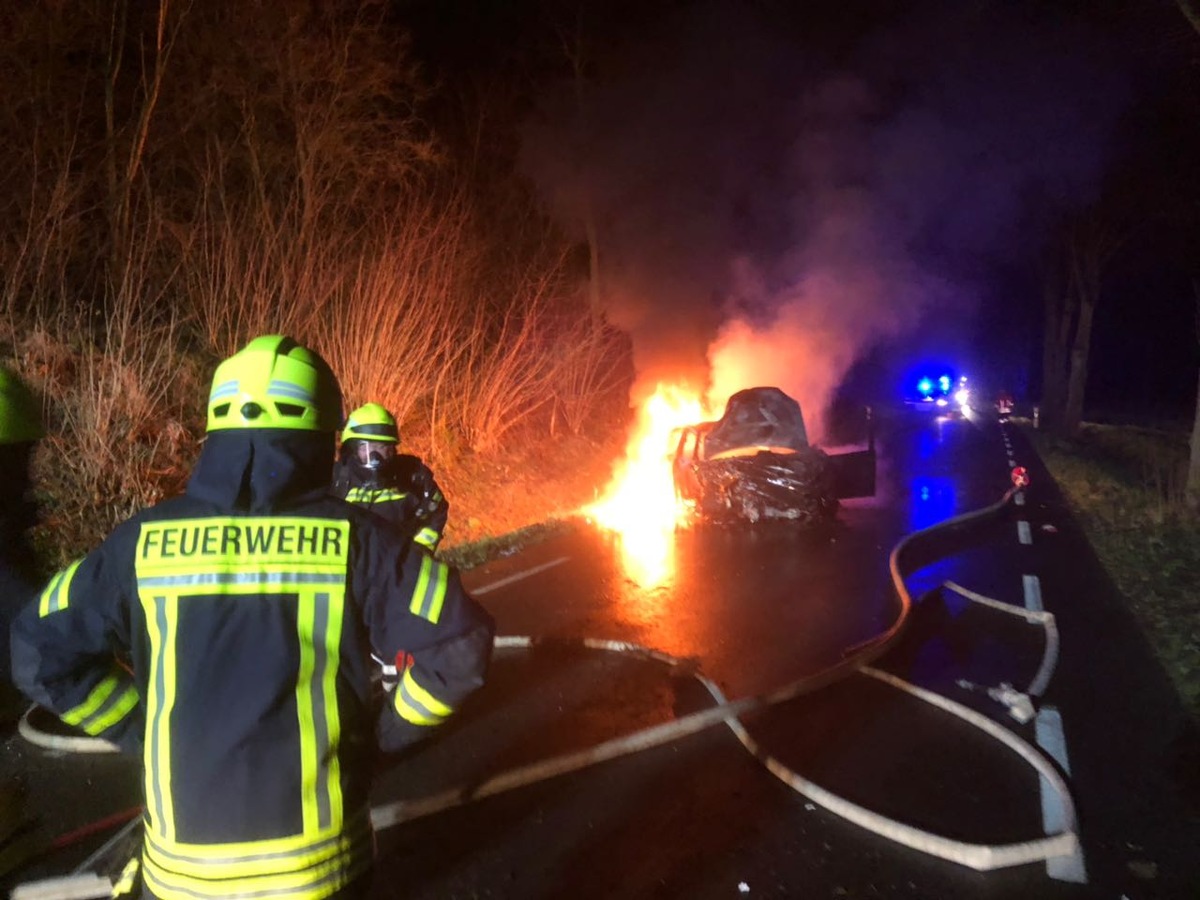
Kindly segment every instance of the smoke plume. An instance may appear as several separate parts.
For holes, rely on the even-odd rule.
[[[1123,90],[1099,38],[1075,24],[1007,4],[961,4],[965,9],[867,24],[850,42],[779,17],[796,4],[711,3],[691,6],[600,59],[596,77],[548,98],[526,134],[525,166],[559,214],[595,239],[600,265],[600,287],[609,319],[633,336],[638,379],[635,402],[662,379],[705,387],[718,405],[735,389],[775,384],[799,399],[817,438],[822,410],[853,363],[877,344],[911,334],[933,319],[966,330],[996,263],[1037,252],[1030,210],[1079,202],[1094,190]]]

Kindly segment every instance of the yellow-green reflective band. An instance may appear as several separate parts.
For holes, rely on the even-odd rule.
[[[330,595],[327,624],[324,630],[324,650],[325,664],[320,673],[320,689],[323,694],[322,708],[325,716],[325,745],[322,751],[326,770],[324,787],[331,812],[330,821],[331,827],[340,828],[344,825],[344,803],[341,788],[340,762],[338,754],[331,752],[330,748],[340,746],[342,741],[339,704],[337,693],[337,682],[339,674],[345,591]]]
[[[300,668],[296,691],[300,740],[303,819],[304,834],[319,834],[341,825],[340,771],[336,755],[330,749],[339,742],[340,730],[336,692],[336,684],[342,623],[340,595],[336,598],[325,592],[301,593],[298,623],[300,651]]]
[[[139,696],[135,687],[130,685],[104,713],[81,723],[81,727],[89,734],[98,735],[117,724],[136,707],[139,701]]]
[[[111,896],[115,898],[126,896],[131,896],[134,890],[136,878],[140,867],[140,857],[136,856],[127,863],[120,876],[113,886]]]
[[[166,842],[147,828],[144,858],[147,880],[156,882],[153,891],[158,897],[227,898],[231,896],[283,898],[317,898],[326,896],[364,872],[372,859],[373,847],[367,812],[363,811],[353,817],[347,830],[324,835],[315,840],[298,836],[239,843],[203,845]]]
[[[225,878],[210,880],[179,875],[159,866],[147,855],[144,860],[143,875],[145,884],[159,900],[228,900],[232,898],[253,898],[257,900],[322,900],[333,895],[368,871],[372,861],[367,853],[347,857],[296,875],[251,876],[233,879]]]
[[[173,840],[175,831],[171,776],[170,717],[175,701],[175,647],[178,598],[142,593],[141,597],[150,641],[150,668],[148,680],[144,755],[145,789],[148,821],[147,832],[151,830],[169,840]]]
[[[449,575],[449,570],[447,566],[434,560],[432,556],[422,554],[421,568],[410,605],[410,612],[435,624],[440,617],[446,594]]]
[[[120,680],[119,676],[113,674],[103,678],[96,684],[82,703],[62,714],[61,719],[68,724],[77,725],[97,711],[114,692]]]
[[[416,682],[410,668],[404,674],[394,693],[393,707],[401,717],[413,724],[422,726],[437,725],[452,714],[453,709],[435,697]]]
[[[55,575],[42,593],[39,602],[39,617],[44,617],[50,614],[68,608],[70,584],[78,568],[83,560],[79,559]]]
[[[300,834],[254,841],[213,844],[197,844],[168,841],[148,827],[145,835],[147,849],[160,864],[175,872],[208,878],[212,872],[221,871],[224,878],[299,871],[330,859],[362,845],[371,846],[369,810],[363,809],[348,817],[346,826],[315,837]]]
[[[409,494],[394,490],[363,487],[352,487],[348,492],[345,499],[349,502],[360,504],[368,504],[405,500]]]
[[[440,539],[440,534],[434,528],[426,527],[419,530],[413,540],[431,550],[435,549]]]

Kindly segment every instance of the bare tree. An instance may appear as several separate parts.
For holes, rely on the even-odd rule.
[[[1200,374],[1198,374],[1198,385],[1196,407],[1191,437],[1189,467],[1185,493],[1187,503],[1194,510],[1200,510]],[[1182,13],[1199,35],[1200,33],[1200,5],[1194,0],[1175,0]],[[1198,342],[1200,342],[1200,281],[1193,281],[1193,290],[1196,301],[1196,329]]]
[[[1120,237],[1094,212],[1074,221],[1067,249],[1069,256],[1071,293],[1077,312],[1069,359],[1069,367],[1062,425],[1064,433],[1071,435],[1076,433],[1081,421],[1086,389],[1094,313],[1100,296],[1102,270],[1112,256],[1120,242]]]
[[[1184,16],[1198,33],[1200,33],[1200,5],[1194,0],[1176,0],[1177,4]]]
[[[1051,432],[1058,432],[1063,414],[1066,393],[1067,353],[1072,324],[1072,316],[1067,300],[1064,274],[1057,245],[1054,253],[1048,254],[1043,276],[1043,302],[1044,314],[1041,411],[1042,427]]]
[[[1056,258],[1048,269],[1045,284],[1045,328],[1043,352],[1043,405],[1048,429],[1066,436],[1074,435],[1079,429],[1085,399],[1093,322],[1100,296],[1102,271],[1122,241],[1124,235],[1105,219],[1099,208],[1094,207],[1070,218],[1064,227]]]
[[[134,188],[144,165],[151,128],[162,91],[168,60],[175,45],[190,3],[185,4],[182,14],[172,14],[170,0],[158,0],[150,38],[140,34],[129,35],[129,8],[127,0],[119,0],[112,7],[108,38],[104,93],[106,148],[106,164],[111,252],[115,271],[123,271],[128,264],[127,256],[133,223]],[[126,42],[136,40],[140,57],[140,83],[135,113],[136,124],[120,123],[116,111],[119,100],[119,88]],[[129,131],[127,146],[122,146],[121,131]]]
[[[1198,372],[1196,408],[1191,436],[1189,466],[1185,492],[1186,501],[1190,508],[1200,511],[1200,374]],[[1195,318],[1197,342],[1200,346],[1200,280],[1193,280],[1193,291],[1195,299]]]
[[[577,151],[583,146],[588,134],[588,99],[586,95],[588,68],[588,47],[585,35],[585,3],[579,3],[575,10],[575,20],[570,31],[564,25],[557,28],[563,54],[570,66],[573,85],[576,121],[575,142]],[[589,179],[585,178],[582,209],[583,221],[589,253],[589,271],[588,296],[592,322],[595,330],[599,333],[603,319],[603,292],[601,278],[599,237],[592,186]]]

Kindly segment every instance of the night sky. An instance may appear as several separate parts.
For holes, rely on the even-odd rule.
[[[586,220],[598,230],[607,314],[634,337],[636,363],[644,381],[668,372],[720,379],[722,353],[754,344],[768,362],[763,378],[802,358],[790,390],[810,402],[826,402],[840,384],[877,392],[920,358],[943,358],[982,381],[1031,399],[1039,390],[1043,268],[1064,215],[1095,215],[1122,237],[1105,273],[1093,344],[1089,404],[1095,410],[1152,406],[1156,412],[1187,413],[1194,402],[1198,358],[1193,280],[1200,276],[1200,39],[1172,2],[765,2],[422,1],[393,3],[394,14],[413,31],[415,52],[442,89],[431,113],[449,134],[460,120],[487,131],[495,166],[514,165],[527,176],[549,213],[582,241]]]

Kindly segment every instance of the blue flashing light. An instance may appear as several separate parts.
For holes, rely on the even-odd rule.
[[[933,384],[929,378],[922,378],[918,383],[917,387],[920,393],[927,396],[932,392]]]
[[[939,386],[942,392],[947,392],[950,390],[951,380],[948,375],[942,375],[938,381]]]

